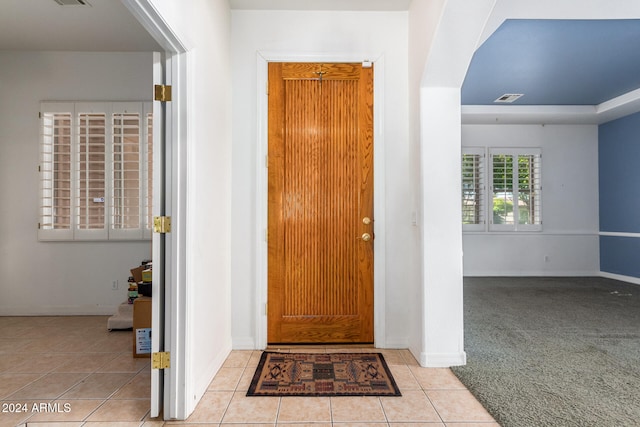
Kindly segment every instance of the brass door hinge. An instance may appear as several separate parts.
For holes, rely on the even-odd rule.
[[[152,354],[152,369],[166,369],[170,368],[170,352],[157,352]]]
[[[154,88],[154,100],[156,101],[167,102],[172,100],[172,87],[169,85],[155,85]]]
[[[153,229],[154,233],[161,233],[163,234],[171,232],[171,217],[165,216],[155,216],[153,219]]]

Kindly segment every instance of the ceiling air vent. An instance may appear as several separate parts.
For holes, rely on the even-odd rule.
[[[498,98],[493,102],[498,103],[512,103],[516,100],[523,96],[525,94],[504,94]]]
[[[65,6],[90,6],[90,4],[85,0],[54,0],[58,5]]]

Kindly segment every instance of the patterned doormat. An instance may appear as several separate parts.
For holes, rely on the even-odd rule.
[[[264,352],[261,358],[246,396],[400,396],[401,394],[381,353],[290,353]]]

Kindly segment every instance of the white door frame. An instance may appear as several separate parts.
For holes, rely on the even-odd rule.
[[[266,157],[268,153],[268,96],[266,91],[268,80],[268,61],[291,62],[362,62],[366,60],[374,63],[374,242],[374,345],[379,348],[386,348],[385,287],[385,247],[385,161],[384,118],[384,56],[378,53],[332,54],[313,55],[298,53],[266,52],[257,52],[257,88],[259,88],[257,98],[257,155],[256,164],[258,172],[256,186],[256,242],[257,254],[255,299],[256,327],[256,347],[263,350],[267,345],[267,270],[268,250],[266,241],[268,194],[268,177],[266,165]]]
[[[154,298],[155,302],[152,306],[152,333],[152,352],[167,351],[171,352],[171,367],[162,371],[153,370],[151,385],[151,416],[156,417],[162,412],[165,419],[186,419],[186,393],[184,386],[186,374],[185,353],[186,320],[185,301],[185,287],[177,284],[186,282],[186,173],[187,151],[186,100],[187,88],[186,81],[187,67],[186,54],[189,49],[171,29],[148,0],[122,0],[123,3],[164,50],[164,84],[172,86],[172,101],[164,106],[164,112],[158,102],[154,102],[154,116],[161,113],[164,120],[164,130],[159,129],[154,119],[154,141],[157,135],[164,135],[164,157],[154,151],[154,162],[163,161],[166,173],[164,194],[157,191],[159,175],[154,172],[153,216],[164,215],[172,217],[172,231],[164,236],[164,278],[164,301]],[[159,236],[153,235],[153,260],[161,256]],[[163,284],[154,276],[154,288]]]

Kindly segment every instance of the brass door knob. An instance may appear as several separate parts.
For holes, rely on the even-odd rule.
[[[364,233],[361,238],[362,238],[362,240],[366,242],[371,240],[371,235],[368,233]]]
[[[368,225],[371,223],[371,219],[368,217],[364,217],[362,220],[363,224]]]

